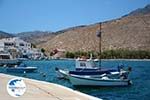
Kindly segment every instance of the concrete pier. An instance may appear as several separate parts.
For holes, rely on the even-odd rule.
[[[21,96],[16,98],[17,97],[13,97],[9,95],[6,88],[7,86],[8,81],[13,78],[17,77],[18,76],[13,76],[0,73],[0,99],[3,100],[101,100],[101,99],[91,96],[88,95],[74,90],[68,88],[63,86],[52,83],[41,81],[39,81],[31,79],[25,78],[21,78],[23,79],[25,83],[27,88],[25,93]]]

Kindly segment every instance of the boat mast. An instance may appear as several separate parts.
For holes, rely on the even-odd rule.
[[[99,66],[101,70],[101,21],[99,24],[99,35],[100,33],[99,40],[99,54],[100,52],[99,57],[100,61],[99,62]]]
[[[101,29],[102,24],[101,26],[102,23],[100,21],[99,25],[99,29],[96,34],[97,34],[97,35],[99,38],[99,66],[101,70],[101,35],[102,31],[101,33],[102,27]]]

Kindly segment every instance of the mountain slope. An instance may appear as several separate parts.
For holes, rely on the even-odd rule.
[[[122,49],[141,50],[150,50],[150,5],[149,5],[142,9],[139,9],[130,13],[130,14],[117,19],[105,22],[102,23],[102,50],[118,49]],[[86,51],[90,51],[95,50],[93,51],[98,51],[99,39],[100,38],[96,37],[96,32],[99,28],[99,25],[97,24],[92,24],[94,25],[89,25],[82,27],[77,27],[73,29],[66,30],[59,34],[50,40],[47,41],[47,42],[39,44],[38,47],[42,47],[46,49],[47,51],[51,51],[53,49],[58,48],[65,49],[68,51],[77,51],[81,50]]]
[[[135,15],[144,15],[149,13],[150,11],[150,4],[144,7],[145,8],[140,8],[134,11],[133,10],[130,14],[129,12],[129,15],[137,16]]]
[[[17,36],[26,41],[34,44],[39,44],[47,42],[49,40],[55,36],[56,35],[52,33],[54,32],[44,31],[32,31],[30,32],[22,32],[17,34],[16,36]]]
[[[4,38],[8,38],[13,37],[13,35],[5,32],[4,31],[0,31],[0,39]]]

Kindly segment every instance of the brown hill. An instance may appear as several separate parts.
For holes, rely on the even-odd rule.
[[[16,36],[21,38],[22,39],[28,42],[35,44],[35,45],[47,42],[49,40],[55,36],[56,35],[52,33],[54,32],[44,31],[32,31],[28,32],[23,32],[16,34]]]
[[[137,11],[132,12],[128,15],[126,15],[121,18],[105,22],[102,23],[102,50],[119,49],[140,50],[150,50],[150,5],[149,5],[145,7],[146,8],[135,10]],[[84,26],[80,27],[76,27],[63,31],[59,31],[60,34],[59,34],[53,38],[48,41],[44,43],[39,44],[38,47],[40,47],[44,48],[48,51],[50,51],[57,48],[64,49],[68,51],[80,51],[78,50],[86,51],[90,51],[95,50],[93,51],[98,51],[98,47],[99,43],[98,40],[99,40],[97,36],[96,38],[96,32],[99,28],[99,26],[98,24],[94,24],[92,25]]]

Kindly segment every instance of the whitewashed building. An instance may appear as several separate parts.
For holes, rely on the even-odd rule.
[[[17,48],[21,51],[22,51],[23,54],[25,54],[29,52],[30,52],[31,48],[31,43],[25,42],[25,41],[18,38],[14,38],[15,46]]]
[[[29,43],[17,37],[13,37],[15,38],[4,38],[0,40],[0,51],[12,51],[19,52],[23,55],[26,55],[31,57],[36,54],[38,54],[42,55],[40,50],[35,48],[33,48],[35,49],[31,48],[31,43]]]
[[[0,40],[0,50],[7,50],[14,49],[22,51],[22,53],[26,53],[30,51],[31,49],[31,43],[26,42],[21,39],[17,37],[13,37],[15,38],[5,38]]]
[[[36,59],[40,59],[44,57],[44,55],[41,51],[40,49],[34,48],[33,48],[30,53],[30,55],[31,53],[30,58]]]

